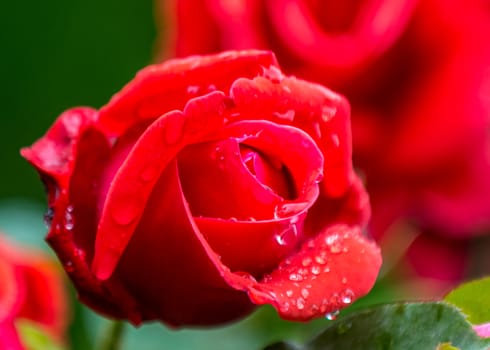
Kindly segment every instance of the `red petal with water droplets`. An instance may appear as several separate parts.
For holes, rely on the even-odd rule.
[[[149,199],[148,204],[141,220],[117,266],[110,280],[118,280],[138,303],[138,308],[144,320],[159,319],[172,326],[195,325],[208,325],[226,322],[248,314],[254,307],[246,294],[231,287],[223,280],[221,269],[227,270],[205,240],[194,223],[186,203],[179,183],[177,167],[174,159],[166,168],[159,178]]]
[[[103,280],[109,278],[115,268],[139,221],[145,211],[147,201],[160,175],[165,168],[184,146],[198,141],[202,142],[206,140],[207,135],[223,127],[224,95],[220,92],[214,92],[207,95],[190,100],[183,112],[174,111],[164,115],[151,124],[140,137],[112,180],[98,225],[95,246],[95,253],[92,269],[96,276]]]
[[[153,120],[172,110],[182,110],[189,99],[206,94],[214,90],[223,91],[228,91],[236,77],[256,77],[266,67],[277,65],[275,57],[271,52],[265,51],[247,50],[249,51],[231,51],[219,54],[206,56],[193,56],[183,59],[168,60],[164,63],[150,66],[140,71],[134,79],[112,98],[110,102],[100,110],[100,126],[109,133],[120,135],[133,125],[144,120]]]
[[[30,147],[22,148],[21,155],[26,159],[37,169],[41,176],[47,187],[50,207],[55,200],[59,190],[67,187],[74,153],[74,148],[79,136],[80,132],[89,125],[93,125],[96,121],[98,112],[93,109],[80,107],[71,109],[61,114],[45,135]]]
[[[349,305],[356,299],[366,294],[374,285],[381,263],[381,256],[379,248],[362,236],[360,228],[337,225],[329,228],[310,240],[306,241],[298,252],[281,263],[278,268],[257,283],[251,280],[246,283],[241,279],[229,274],[225,275],[231,285],[247,290],[252,301],[258,304],[272,304],[278,311],[282,318],[298,321],[311,319],[335,312]]]
[[[271,120],[277,123],[292,125],[307,132],[314,139],[324,156],[324,180],[321,185],[329,196],[336,197],[342,196],[347,190],[355,176],[352,166],[351,155],[350,109],[346,99],[322,86],[294,78],[277,76],[276,79],[261,77],[250,79],[241,78],[236,80],[231,89],[231,96],[235,102],[240,119],[253,119],[262,118]]]

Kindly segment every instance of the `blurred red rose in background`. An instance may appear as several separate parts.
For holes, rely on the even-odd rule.
[[[0,349],[6,349],[19,350],[24,348],[18,329],[18,323],[24,320],[31,321],[56,342],[62,343],[68,323],[67,303],[61,271],[50,258],[43,253],[26,247],[21,247],[0,236]]]
[[[108,316],[128,319],[135,324],[145,320],[159,320],[174,326],[219,324],[247,315],[258,304],[272,304],[284,319],[306,320],[336,311],[369,291],[375,281],[381,262],[379,249],[360,234],[370,214],[368,197],[352,167],[349,105],[343,97],[319,85],[283,75],[272,53],[263,51],[242,51],[172,60],[145,68],[102,109],[74,108],[62,114],[43,138],[21,152],[37,169],[47,187],[53,218],[47,239],[58,255],[78,290],[81,301]]]
[[[490,152],[489,140],[490,72],[489,17],[478,1],[412,0],[357,1],[282,0],[272,1],[181,0],[159,1],[162,30],[160,55],[166,57],[210,52],[234,48],[272,48],[286,72],[330,86],[347,96],[352,106],[354,154],[354,164],[363,171],[372,201],[373,215],[370,231],[381,241],[391,240],[387,235],[401,232],[395,228],[413,224],[418,235],[406,255],[419,274],[445,280],[461,279],[469,267],[468,250],[471,237],[490,232]]]

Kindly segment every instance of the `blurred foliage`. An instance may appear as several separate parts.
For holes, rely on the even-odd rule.
[[[468,282],[451,291],[445,298],[446,301],[458,307],[464,314],[468,316],[468,320],[474,324],[490,323],[490,277],[480,279]]]
[[[27,350],[67,350],[66,348],[58,344],[52,339],[40,328],[34,323],[26,320],[19,320],[16,325],[20,335],[23,344]]]
[[[442,302],[434,303],[404,303],[383,305],[361,310],[337,321],[332,323],[327,327],[311,341],[301,346],[288,344],[283,342],[267,347],[268,350],[309,350],[350,349],[354,350],[383,349],[402,349],[406,350],[431,349],[445,349],[486,350],[490,345],[490,339],[481,339],[473,330],[471,325],[460,311],[453,306]]]
[[[10,1],[2,2],[0,13],[0,42],[1,46],[0,65],[1,86],[0,153],[1,174],[0,197],[15,196],[29,197],[44,200],[44,194],[36,174],[19,155],[20,148],[31,144],[43,135],[57,116],[65,109],[80,105],[99,107],[133,77],[137,70],[151,62],[154,40],[156,33],[153,15],[153,2],[149,0],[75,0],[69,1],[52,0],[20,2]]]

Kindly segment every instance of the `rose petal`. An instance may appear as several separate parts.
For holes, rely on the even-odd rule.
[[[233,85],[230,93],[236,105],[238,115],[237,118],[244,119],[268,119],[278,123],[289,124],[305,131],[315,140],[325,157],[324,168],[324,180],[321,185],[331,197],[339,197],[343,195],[353,180],[354,176],[351,160],[351,138],[348,102],[344,98],[321,86],[293,78],[281,78],[280,83],[263,77],[257,77],[252,80],[243,78],[237,80]]]
[[[25,347],[22,345],[13,321],[11,320],[5,320],[7,321],[0,320],[0,349],[17,350],[25,350]]]
[[[151,124],[141,136],[112,180],[100,219],[96,236],[94,260],[92,264],[92,270],[99,279],[105,280],[111,275],[116,265],[146,208],[146,203],[162,171],[185,145],[197,141],[204,142],[207,134],[216,130],[220,130],[224,122],[223,116],[224,108],[224,95],[219,92],[214,92],[207,95],[190,100],[183,112],[174,111],[164,115]]]
[[[225,275],[231,285],[248,291],[250,297],[256,304],[272,304],[284,319],[297,320],[309,320],[313,318],[335,312],[349,305],[356,299],[366,294],[373,287],[381,262],[381,256],[379,248],[373,243],[365,239],[362,235],[359,227],[351,227],[338,225],[331,227],[310,240],[306,241],[298,252],[281,263],[278,268],[259,282],[250,280],[246,283],[229,274]]]
[[[262,184],[251,174],[242,161],[237,140],[232,138],[221,141],[195,144],[188,147],[179,153],[178,160],[180,177],[185,197],[189,204],[193,216],[227,219],[231,218],[245,220],[250,217],[260,220],[273,218],[276,207],[283,199]]]
[[[3,320],[8,319],[17,312],[24,297],[24,290],[19,282],[19,272],[7,260],[4,256],[3,247],[0,246],[0,280],[2,281],[2,285],[0,289],[0,322]]]
[[[230,86],[237,77],[253,77],[262,71],[263,66],[277,65],[275,57],[271,52],[263,51],[250,50],[238,52],[228,52],[220,54],[207,56],[193,56],[183,59],[168,60],[164,63],[150,66],[140,71],[134,79],[112,98],[110,102],[100,110],[100,126],[109,133],[120,135],[133,125],[145,119],[154,120],[163,114],[175,109],[182,110],[189,99],[206,94],[213,90],[228,91]]]
[[[206,242],[193,222],[183,196],[178,177],[176,162],[172,161],[165,169],[154,188],[142,218],[125,251],[111,279],[122,281],[125,287],[139,302],[139,309],[146,320],[159,319],[174,326],[208,324],[224,322],[244,315],[251,311],[253,307],[245,293],[233,289],[222,279],[219,259]],[[151,286],[151,288],[141,288],[141,286]]]
[[[61,270],[45,255],[26,247],[21,248],[0,237],[0,279],[2,283],[0,290],[0,323],[4,320],[15,320],[21,318],[29,319],[43,326],[54,338],[62,339],[66,331],[68,315],[67,304],[63,281],[60,274]]]
[[[315,142],[310,136],[300,129],[286,125],[282,125],[263,120],[260,121],[248,120],[229,124],[224,130],[222,134],[229,135],[235,135],[243,137],[243,144],[258,150],[281,163],[286,167],[294,180],[296,196],[293,200],[313,203],[318,195],[318,188],[317,184],[323,177],[323,169],[324,157]],[[289,150],[287,154],[283,153],[284,148]]]
[[[363,7],[356,18],[348,29],[340,33],[329,33],[321,27],[321,23],[316,17],[322,15],[318,13],[313,13],[304,1],[290,0],[280,0],[267,4],[268,14],[283,43],[302,59],[320,66],[334,66],[338,68],[351,68],[370,61],[372,57],[381,53],[391,46],[392,42],[399,38],[400,34],[405,28],[418,1],[412,0],[404,0],[370,1],[363,3]],[[330,10],[323,5],[321,12],[327,12]]]
[[[25,158],[37,169],[41,176],[47,187],[49,197],[48,200],[50,206],[53,205],[59,190],[68,186],[68,179],[71,172],[71,162],[74,148],[80,132],[89,126],[94,124],[97,118],[98,112],[90,108],[73,108],[63,113],[56,121],[44,136],[30,147],[22,148],[21,155]]]

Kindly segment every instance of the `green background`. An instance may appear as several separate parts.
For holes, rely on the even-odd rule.
[[[35,172],[19,154],[20,148],[31,144],[43,135],[57,116],[66,109],[81,105],[99,107],[133,77],[136,71],[151,62],[156,33],[151,0],[62,0],[32,1],[2,1],[0,8],[1,62],[0,66],[1,86],[0,159],[1,173],[0,198],[16,196],[44,201],[44,192]]]

